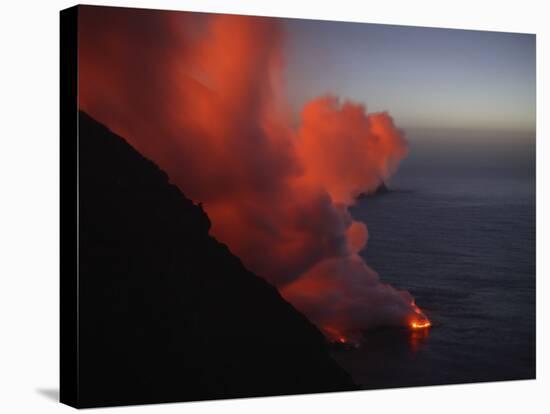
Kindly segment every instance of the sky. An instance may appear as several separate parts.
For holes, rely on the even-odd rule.
[[[535,102],[536,84],[535,35],[525,34],[397,26],[375,24],[285,19],[286,33],[287,94],[297,112],[305,101],[320,94],[331,93],[366,104],[368,111],[388,111],[400,127],[406,129],[461,129],[530,132],[535,130]]]

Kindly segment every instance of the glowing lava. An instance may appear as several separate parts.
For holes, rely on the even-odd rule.
[[[410,327],[413,329],[422,329],[431,327],[431,323],[429,320],[419,321],[415,320],[410,323]]]
[[[426,329],[431,327],[431,322],[413,300],[411,303],[412,306],[416,315],[409,321],[409,327],[413,330]]]

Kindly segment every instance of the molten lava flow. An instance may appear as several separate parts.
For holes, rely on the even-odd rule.
[[[413,321],[410,323],[410,327],[413,329],[422,329],[431,327],[431,323],[429,320],[425,320],[423,321]]]
[[[246,266],[276,286],[284,297],[322,329],[329,339],[352,341],[365,329],[386,325],[401,326],[412,320],[424,321],[410,294],[382,283],[377,273],[366,264],[359,254],[366,246],[368,234],[365,224],[354,220],[348,210],[359,194],[374,190],[391,176],[408,151],[406,141],[388,113],[369,113],[365,106],[328,95],[311,100],[303,108],[299,125],[295,126],[285,97],[282,76],[284,72],[284,26],[279,19],[244,16],[203,14],[84,6],[79,9],[79,107],[129,141],[136,149],[159,165],[186,195],[203,205],[212,222],[212,233],[242,259]]]
[[[411,319],[409,323],[409,327],[413,330],[426,329],[431,327],[431,321],[427,317],[416,304],[413,299],[412,304],[415,314]]]

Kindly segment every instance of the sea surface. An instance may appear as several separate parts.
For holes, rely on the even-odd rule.
[[[368,264],[380,274],[381,279],[397,288],[409,290],[434,324],[430,330],[413,332],[391,329],[368,333],[362,346],[358,349],[334,352],[334,357],[363,388],[377,388],[525,379],[535,378],[535,188],[534,163],[513,165],[500,158],[484,169],[483,157],[470,167],[467,160],[453,163],[425,156],[404,164],[391,184],[389,193],[361,199],[351,210],[353,216],[367,224],[369,235],[368,245],[362,254]]]

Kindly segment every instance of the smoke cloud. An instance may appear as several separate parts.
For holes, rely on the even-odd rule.
[[[366,246],[368,235],[366,225],[353,220],[348,211],[358,194],[373,190],[394,172],[407,151],[405,140],[387,113],[368,113],[365,107],[330,95],[320,97],[304,105],[298,127],[291,119],[289,106],[285,100],[282,75],[284,67],[283,44],[285,36],[281,21],[269,18],[93,7],[85,6],[79,16],[79,107],[126,139],[140,152],[157,163],[186,195],[203,205],[212,221],[212,233],[241,258],[246,266],[276,286],[284,297],[313,321],[330,339],[353,338],[362,330],[382,325],[408,325],[412,319],[423,317],[410,295],[383,283],[358,254]]]

